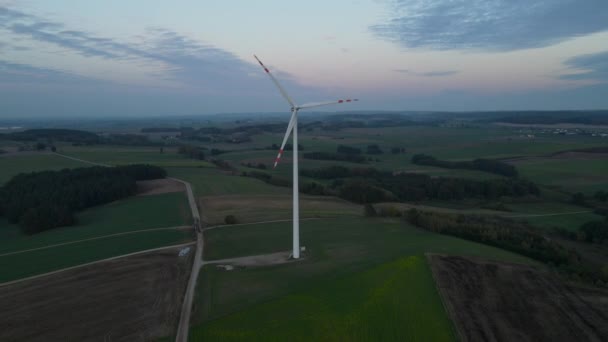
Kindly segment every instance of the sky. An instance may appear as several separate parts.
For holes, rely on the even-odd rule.
[[[0,118],[53,117],[129,117],[289,111],[289,107],[252,56],[257,55],[280,81],[297,103],[358,97],[359,102],[322,108],[331,111],[366,110],[439,111],[608,109],[608,0],[360,0],[304,1],[266,0],[182,1],[142,0],[0,0]]]

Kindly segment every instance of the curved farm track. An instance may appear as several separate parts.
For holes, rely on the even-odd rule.
[[[183,257],[177,256],[181,248],[171,248],[160,251],[120,258],[9,285],[0,287],[0,321],[2,325],[0,332],[0,341],[148,341],[174,334],[191,265],[193,252]]]

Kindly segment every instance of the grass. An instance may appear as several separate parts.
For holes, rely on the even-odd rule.
[[[211,163],[204,161],[190,159],[178,154],[176,149],[165,147],[163,153],[160,153],[160,148],[156,147],[135,147],[113,146],[98,146],[84,147],[62,146],[58,152],[77,158],[83,159],[88,161],[112,165],[138,164],[137,163],[157,165],[163,167],[215,167]]]
[[[191,183],[194,191],[197,196],[206,196],[240,194],[263,195],[289,194],[291,190],[288,188],[278,187],[267,184],[257,179],[228,174],[218,169],[202,168],[167,168],[168,172],[170,176],[184,180]]]
[[[435,234],[415,228],[399,220],[387,219],[370,219],[362,218],[345,218],[304,221],[300,223],[301,244],[309,249],[315,258],[325,258],[331,250],[347,247],[356,249],[372,258],[394,258],[404,255],[414,255],[428,252],[441,253],[457,253],[469,255],[488,256],[518,262],[525,262],[529,259],[515,254],[491,247],[447,236]],[[220,259],[285,251],[291,249],[291,222],[277,222],[213,229],[205,232],[205,260]]]
[[[423,310],[416,309],[428,322],[447,320],[445,313],[433,310],[438,300],[433,283],[423,274],[416,272],[428,272],[427,268],[400,275],[378,273],[370,277],[385,264],[411,256],[420,256],[427,252],[448,254],[480,256],[490,259],[536,264],[525,257],[492,247],[417,229],[397,219],[340,218],[301,222],[301,242],[307,249],[306,258],[296,263],[271,267],[247,268],[227,272],[210,265],[205,266],[198,282],[192,336],[231,340],[230,333],[237,339],[248,340],[249,323],[235,324],[235,319],[268,328],[274,324],[277,333],[269,332],[269,340],[281,340],[284,332],[291,328],[291,319],[300,320],[299,310],[292,310],[290,315],[282,314],[295,305],[303,305],[310,301],[310,307],[303,306],[302,310],[310,316],[318,309],[320,318],[331,318],[330,323],[342,328],[348,317],[357,317],[365,300],[362,296],[395,276],[400,286],[408,286],[400,300],[427,308]],[[218,228],[205,232],[205,260],[210,260],[269,253],[289,250],[291,246],[291,223],[287,222]],[[360,334],[372,333],[379,330],[400,331],[396,338],[415,339],[434,333],[451,337],[451,328],[443,326],[432,332],[412,314],[386,309],[389,328],[376,321]],[[323,313],[332,302],[329,298],[352,295],[344,292],[358,293],[361,306],[345,307],[342,313],[330,311]],[[315,339],[324,333],[323,319],[311,319],[308,329],[302,332],[302,336]],[[317,299],[294,303],[294,298],[311,295]],[[360,280],[368,277],[375,278],[377,286]],[[392,317],[406,317],[398,324]],[[387,335],[387,340],[392,340],[392,335]]]
[[[558,187],[571,192],[582,192],[591,194],[598,190],[608,190],[608,160],[594,159],[596,160],[556,159],[536,159],[517,163],[517,167],[523,176],[539,183]]]
[[[139,234],[120,236],[52,248],[5,256],[0,256],[0,283],[45,273],[82,264],[139,251],[185,242],[192,240],[191,231],[170,230],[168,231],[156,231]]]
[[[89,209],[77,215],[79,224],[75,226],[58,228],[30,236],[21,234],[18,226],[9,224],[6,220],[0,220],[0,254],[31,249],[80,240],[145,229],[186,225],[190,224],[191,218],[186,198],[184,193],[170,193],[148,196],[134,197]],[[0,283],[107,258],[192,240],[191,230],[158,230],[110,237],[88,241],[82,241],[70,244],[16,254],[0,256]]]
[[[185,193],[168,193],[156,195],[132,197],[102,206],[91,208],[77,214],[78,224],[74,226],[58,228],[43,232],[30,236],[20,234],[17,226],[0,223],[0,228],[4,225],[7,229],[0,229],[0,250],[0,254],[27,249],[62,243],[112,234],[144,229],[187,225],[191,223],[191,217]]]
[[[524,220],[535,226],[550,228],[556,227],[572,231],[577,231],[580,226],[584,223],[595,220],[603,220],[602,216],[595,214],[588,208],[573,205],[565,203],[551,202],[541,202],[537,203],[513,204],[508,205],[515,212],[504,215],[508,217],[513,215],[513,218]],[[526,215],[549,215],[547,216],[524,216]],[[554,214],[565,214],[563,215],[552,215]],[[568,213],[576,213],[574,214],[566,214]]]
[[[194,328],[191,333],[191,340],[196,341],[288,341],[454,341],[453,327],[446,315],[438,295],[428,266],[421,255],[398,259],[346,277],[325,282],[305,291],[297,292],[269,302],[254,306],[245,310]]]
[[[239,223],[256,222],[286,219],[292,218],[292,199],[291,195],[229,195],[227,196],[219,196],[201,197],[200,202],[201,206],[210,225],[223,224],[226,215],[234,215],[237,219]],[[360,216],[362,213],[362,206],[345,201],[334,197],[301,195],[300,198],[300,218],[336,217],[343,216]]]
[[[527,217],[523,219],[535,226],[543,227],[548,228],[560,228],[565,229],[571,231],[578,231],[579,227],[583,224],[587,222],[592,221],[602,220],[603,217],[593,213],[577,213],[579,214],[574,214],[553,216]]]
[[[0,156],[0,186],[11,179],[14,176],[21,173],[49,170],[58,170],[68,168],[84,167],[86,165],[80,162],[71,160],[52,154],[22,154],[24,155]]]
[[[250,306],[316,286],[326,281],[347,276],[405,256],[420,255],[427,252],[480,256],[492,259],[528,263],[535,263],[522,256],[495,248],[447,236],[434,234],[414,228],[399,220],[342,218],[301,222],[301,244],[307,248],[307,257],[298,263],[271,267],[242,269],[232,272],[221,271],[212,266],[205,266],[198,283],[195,320],[201,322],[237,312]],[[291,249],[291,223],[285,222],[219,228],[205,232],[205,260],[211,260],[284,251]]]

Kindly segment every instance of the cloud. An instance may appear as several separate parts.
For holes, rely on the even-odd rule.
[[[459,71],[455,70],[444,70],[440,71],[422,72],[416,72],[411,70],[405,69],[394,69],[393,71],[400,73],[410,74],[411,75],[425,77],[444,77],[453,75],[459,73]]]
[[[288,110],[288,106],[258,64],[252,60],[244,60],[231,52],[209,43],[166,28],[147,28],[141,35],[120,40],[73,28],[59,22],[0,6],[0,30],[5,38],[15,41],[26,41],[31,50],[36,51],[40,43],[61,47],[66,53],[92,59],[90,65],[94,75],[99,58],[108,60],[102,64],[107,67],[115,64],[117,68],[140,67],[147,80],[155,80],[142,85],[126,84],[122,81],[103,80],[62,71],[45,64],[45,58],[39,59],[40,65],[30,65],[5,57],[0,62],[0,101],[2,112],[12,116],[80,115],[186,115],[224,111]],[[292,75],[274,67],[270,61],[266,61],[270,69],[292,95],[301,102],[323,98],[324,91],[299,84]],[[1,41],[0,51],[15,50],[21,48],[9,42]]]
[[[549,46],[571,38],[608,30],[608,1],[604,0],[455,0],[448,1],[430,0],[387,0],[390,10],[389,18],[386,22],[371,26],[370,29],[377,37],[397,43],[409,48],[427,48],[441,50],[475,50],[508,51]]]
[[[37,41],[54,44],[73,51],[87,57],[98,57],[112,59],[125,58],[129,56],[135,56],[148,58],[152,57],[145,51],[135,48],[131,44],[121,43],[109,38],[99,37],[83,31],[70,30],[60,23],[46,20],[40,17],[4,7],[0,7],[0,27],[18,36],[26,36]]]
[[[228,91],[247,91],[258,93],[262,90],[270,91],[271,83],[266,84],[260,78],[251,75],[263,75],[258,65],[241,59],[233,53],[204,42],[192,39],[177,32],[163,28],[149,28],[137,43],[129,43],[83,31],[66,27],[64,24],[5,7],[0,6],[0,28],[20,37],[24,36],[37,41],[59,46],[82,56],[101,58],[120,62],[126,60],[140,62],[144,64],[148,62],[160,62],[164,69],[153,76],[162,81],[169,81],[193,88],[202,89],[209,93],[216,93]],[[288,74],[275,70],[275,74],[280,75],[287,87],[304,89]],[[15,67],[15,65],[5,65],[5,67]]]
[[[5,84],[9,84],[14,85],[18,84],[53,85],[63,84],[76,85],[90,84],[92,82],[101,84],[105,81],[96,80],[82,76],[48,68],[42,68],[20,63],[16,63],[0,60],[0,85]]]
[[[566,65],[573,69],[584,70],[584,72],[573,74],[560,75],[560,79],[573,80],[596,80],[608,82],[608,51],[592,54],[573,57],[565,61]]]

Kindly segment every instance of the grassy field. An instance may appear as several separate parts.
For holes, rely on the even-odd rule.
[[[511,204],[508,206],[515,211],[504,216],[524,220],[536,226],[551,228],[554,227],[566,229],[572,231],[576,231],[584,223],[594,220],[603,220],[602,216],[595,214],[588,208],[573,205],[565,203],[549,202],[541,202],[537,203]]]
[[[77,215],[78,225],[54,229],[30,236],[21,234],[18,226],[9,224],[4,220],[0,220],[0,254],[9,253],[64,243],[145,229],[189,225],[192,219],[184,192],[157,195],[134,197],[86,210]],[[131,234],[80,242],[21,253],[0,256],[0,282],[12,280],[123,254],[192,240],[191,230],[161,230]]]
[[[226,215],[234,215],[237,219],[239,223],[256,222],[285,219],[290,219],[292,216],[292,199],[291,195],[231,195],[227,196],[212,196],[200,198],[201,207],[204,208],[204,213],[210,225],[223,224]],[[335,197],[300,195],[300,218],[338,217],[345,216],[361,216],[363,210],[362,206],[345,201]]]
[[[461,254],[487,256],[519,262],[524,262],[529,259],[499,249],[417,229],[397,219],[370,219],[362,218],[345,218],[304,221],[300,223],[301,244],[309,250],[312,260],[325,258],[334,251],[338,252],[344,248],[359,251],[354,254],[371,254],[367,257],[383,259],[388,258],[395,258],[401,255],[413,255],[427,252],[442,253],[452,252]],[[291,222],[275,222],[213,229],[205,232],[205,260],[211,260],[277,252],[291,250]],[[351,255],[356,258],[361,255]]]
[[[194,328],[191,333],[191,340],[196,341],[387,341],[454,341],[453,328],[445,312],[435,288],[433,280],[423,256],[405,257],[346,277],[321,283],[313,288],[270,301]]]
[[[49,272],[94,261],[144,250],[192,241],[192,231],[174,230],[167,231],[155,231],[138,234],[127,235],[77,243],[53,248],[39,250],[18,254],[0,256],[0,283]]]
[[[4,184],[14,176],[20,173],[48,170],[58,170],[66,168],[73,168],[86,166],[85,164],[58,156],[51,154],[21,154],[23,155],[0,156],[0,185]]]
[[[218,169],[196,168],[167,168],[169,176],[181,179],[191,183],[197,196],[227,195],[234,194],[268,195],[285,194],[290,194],[292,189],[273,186],[256,179],[225,173]]]
[[[302,161],[302,168],[317,168],[322,166],[339,164],[350,167],[372,167],[393,171],[420,172],[435,176],[450,176],[483,179],[498,177],[488,173],[465,170],[452,170],[411,164],[411,156],[418,153],[429,154],[441,159],[456,160],[468,160],[478,158],[503,158],[521,156],[537,156],[565,150],[602,145],[602,141],[592,137],[543,135],[533,139],[522,138],[516,129],[492,126],[461,128],[424,126],[406,127],[360,128],[344,129],[336,132],[316,130],[302,132],[300,141],[304,149],[303,153],[312,151],[335,152],[337,146],[341,144],[360,148],[365,152],[367,145],[376,144],[385,152],[380,155],[369,155],[373,160],[363,164],[342,162],[307,160]],[[280,141],[282,134],[266,134],[253,136],[253,142],[245,144],[208,144],[217,148],[232,151],[219,156],[237,166],[243,163],[263,163],[270,166],[274,160],[276,150],[250,150],[264,148]],[[282,166],[272,172],[285,177],[291,175],[291,151],[285,151]],[[390,147],[405,147],[407,154],[390,154]],[[572,188],[579,186],[575,183]]]
[[[30,236],[22,235],[19,231],[17,226],[11,225],[4,229],[0,229],[0,254],[39,247],[107,235],[151,228],[171,227],[191,224],[191,217],[185,193],[168,193],[158,195],[134,197],[118,201],[102,206],[91,208],[77,214],[78,224],[74,226],[58,228],[43,232]],[[3,225],[8,225],[5,220]]]
[[[190,159],[178,154],[176,148],[165,147],[163,153],[160,153],[160,148],[156,147],[133,147],[111,146],[101,146],[83,147],[63,146],[57,151],[70,156],[93,162],[112,165],[138,164],[137,163],[157,165],[163,167],[215,167],[210,163],[205,161]]]
[[[427,252],[482,256],[492,259],[531,263],[529,259],[503,250],[447,236],[434,234],[414,228],[399,220],[385,219],[342,218],[301,222],[301,242],[307,249],[306,258],[300,262],[272,267],[238,269],[229,273],[210,265],[206,266],[199,279],[195,313],[195,318],[198,323],[193,329],[194,336],[233,337],[237,338],[250,330],[237,328],[229,329],[235,319],[257,322],[263,326],[276,322],[281,334],[283,325],[289,327],[290,316],[261,314],[267,310],[266,305],[281,312],[288,310],[293,298],[306,295],[311,288],[315,288],[314,295],[327,292],[327,296],[341,296],[341,291],[361,293],[368,293],[376,286],[354,281],[374,272],[385,264],[411,256],[419,256]],[[206,245],[205,260],[219,259],[289,250],[291,246],[291,222],[284,222],[219,228],[205,232]],[[402,275],[414,284],[402,284],[398,286],[412,286],[403,301],[421,301],[417,304],[433,308],[439,299],[431,282],[427,283],[423,275],[406,273]],[[402,329],[396,337],[409,336],[416,338],[429,333],[427,326],[416,324],[419,328],[411,328],[410,323],[417,322],[415,317],[408,323],[397,324],[391,320],[392,329]],[[351,307],[339,315],[332,316],[338,325],[359,314],[355,307]],[[317,324],[323,321],[312,320],[310,331],[302,336],[313,338],[317,337],[316,333],[322,334],[324,327]],[[435,332],[441,336],[451,336],[451,328],[444,326]],[[436,321],[448,320],[442,311],[433,313]],[[349,284],[341,287],[332,287],[333,282],[338,282],[342,279],[353,279],[341,284]],[[369,327],[369,332],[385,328],[381,325]],[[411,272],[429,272],[422,261],[424,270]],[[378,278],[377,284],[390,280]],[[320,296],[314,303],[325,302]],[[322,311],[323,306],[310,304]],[[415,288],[425,288],[422,292],[412,290]],[[269,301],[275,304],[262,304]],[[276,335],[278,341],[282,335]]]
[[[519,262],[531,262],[527,258],[495,248],[450,237],[434,234],[414,228],[398,220],[372,219],[343,219],[308,221],[301,222],[301,244],[306,246],[308,255],[304,261],[288,265],[254,269],[242,269],[235,272],[221,271],[206,265],[204,274],[199,280],[199,294],[205,298],[197,313],[200,320],[212,318],[235,312],[249,305],[290,293],[312,286],[328,278],[338,277],[366,269],[407,255],[418,255],[427,252],[485,256],[489,258]],[[289,250],[291,246],[291,224],[287,222],[229,227],[211,230],[205,233],[206,244],[205,259],[209,260],[268,253]],[[244,283],[250,284],[246,288],[238,285]]]
[[[523,176],[539,183],[554,186],[572,192],[582,192],[591,194],[599,190],[608,190],[608,160],[597,159],[593,160],[561,159],[545,159],[535,159],[518,163],[515,165]]]

